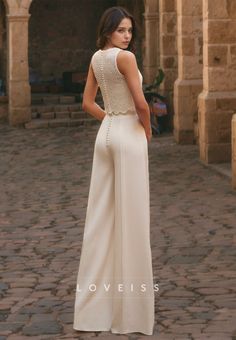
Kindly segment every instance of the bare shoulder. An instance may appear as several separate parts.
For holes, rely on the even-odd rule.
[[[125,50],[123,50],[119,52],[117,56],[117,65],[121,73],[125,73],[126,70],[131,67],[136,67],[137,65],[135,54],[133,52]]]
[[[117,59],[118,61],[123,62],[132,62],[136,61],[136,58],[133,52],[125,50],[121,50],[118,54]]]

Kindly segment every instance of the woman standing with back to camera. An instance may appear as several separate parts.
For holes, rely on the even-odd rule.
[[[96,137],[91,178],[80,262],[77,283],[74,316],[74,329],[82,331],[108,331],[121,334],[136,332],[152,335],[154,323],[154,298],[152,260],[150,242],[149,172],[148,159],[148,143],[151,139],[150,115],[149,108],[142,91],[142,75],[138,69],[135,56],[133,52],[136,29],[133,17],[123,7],[111,7],[104,12],[99,24],[97,45],[99,49],[93,54],[89,68],[83,99],[83,109],[96,118],[102,121]],[[99,87],[100,87],[105,107],[105,111],[94,102]]]

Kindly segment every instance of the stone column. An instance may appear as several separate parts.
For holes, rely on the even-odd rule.
[[[144,79],[146,83],[150,84],[154,81],[159,65],[159,21],[158,4],[158,0],[145,0],[145,11],[144,15],[145,23],[145,33],[144,48],[143,67]]]
[[[26,14],[23,15],[19,13],[11,14],[7,14],[8,34],[8,85],[9,107],[9,121],[10,125],[20,125],[30,121],[31,119],[31,92],[29,82],[28,53],[28,22],[30,15]]]
[[[202,0],[177,0],[177,33],[178,63],[178,77],[174,85],[174,136],[177,143],[186,144],[191,144],[198,139],[198,124],[197,126],[198,116],[197,101],[199,93],[202,91],[202,13]]]
[[[169,108],[170,113],[173,113],[173,94],[174,82],[177,77],[177,53],[176,30],[176,0],[159,0],[160,22],[160,67],[163,69],[165,76],[164,80],[160,87],[161,93],[168,98]]]
[[[234,114],[232,120],[232,185],[235,190],[236,188],[236,114]]]
[[[203,90],[199,97],[199,127],[200,137],[199,141],[200,149],[200,157],[203,162],[208,163],[225,162],[231,160],[231,124],[232,116],[235,111],[236,103],[236,2],[224,0],[203,0]]]

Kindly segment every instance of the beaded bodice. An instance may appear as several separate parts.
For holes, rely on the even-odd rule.
[[[118,54],[122,49],[117,47],[113,47],[105,50],[99,50],[94,53],[91,60],[92,67],[97,81],[100,88],[104,103],[106,113],[125,113],[130,110],[135,110],[135,107],[133,99],[124,76],[118,69],[116,59]],[[139,70],[140,79],[141,85],[143,78]]]

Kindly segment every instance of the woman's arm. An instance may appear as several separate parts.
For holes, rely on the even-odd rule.
[[[103,120],[103,119],[106,114],[105,112],[95,101],[96,96],[98,88],[97,80],[96,80],[92,67],[90,62],[90,64],[87,79],[83,95],[82,109],[90,114],[99,120]]]
[[[119,70],[124,76],[127,82],[127,84],[131,92],[134,102],[137,113],[142,124],[145,130],[146,136],[148,141],[150,141],[152,136],[152,132],[150,122],[150,112],[149,107],[145,99],[143,92],[139,74],[135,55],[131,52],[127,51],[120,51],[117,57],[117,65]]]

